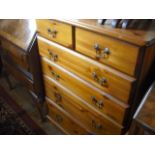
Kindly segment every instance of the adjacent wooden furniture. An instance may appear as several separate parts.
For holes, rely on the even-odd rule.
[[[134,116],[130,131],[130,134],[140,135],[155,134],[155,81],[150,87],[143,99],[136,112]]]
[[[9,75],[11,74],[27,88],[33,97],[36,104],[42,115],[42,107],[44,99],[44,95],[42,77],[41,68],[38,51],[36,39],[36,27],[35,20],[25,20],[17,19],[15,20],[0,20],[0,43],[1,49],[0,53],[5,71],[6,78],[9,84],[10,88],[14,88],[13,87],[9,79]]]
[[[128,129],[135,111],[144,92],[143,87],[150,68],[155,58],[155,22],[153,21],[144,28],[125,30],[126,29],[113,28],[106,25],[99,25],[97,20],[86,20],[36,20],[37,24],[39,53],[41,58],[44,81],[46,96],[46,101],[49,111],[47,116],[49,120],[68,134],[124,134]]]

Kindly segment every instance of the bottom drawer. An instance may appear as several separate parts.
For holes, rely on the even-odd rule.
[[[72,93],[66,88],[61,85],[57,82],[52,79],[48,79],[48,78],[44,76],[45,85],[45,89],[46,95],[48,98],[46,98],[46,101],[50,104],[52,99],[52,102],[53,100],[55,104],[60,107],[64,110],[68,112],[73,118],[77,120],[89,131],[93,134],[121,134],[122,132],[123,127],[121,125],[110,119],[105,115],[100,112],[96,112],[98,111],[96,110],[83,100],[74,94]]]
[[[89,134],[89,132],[88,132],[81,127],[73,121],[70,117],[70,115],[57,106],[53,104],[50,104],[53,102],[51,100],[51,103],[47,103],[48,109],[48,116],[47,116],[49,120],[53,123],[65,133],[68,134],[76,135],[80,135]]]

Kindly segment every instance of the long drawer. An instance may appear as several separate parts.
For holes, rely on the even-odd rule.
[[[136,68],[138,61],[139,52],[139,48],[133,45],[131,45],[127,43],[113,39],[109,37],[104,36],[96,33],[79,28],[76,28],[76,40],[75,38],[76,44],[76,50],[83,54],[92,58],[104,64],[108,65],[117,69],[132,76],[135,76],[136,72]]]
[[[87,102],[98,110],[104,113],[110,117],[121,124],[122,124],[124,115],[128,106],[119,101],[107,94],[102,91],[100,91],[94,87],[84,81],[72,74],[68,72],[59,66],[51,62],[47,62],[49,61],[45,59],[47,58],[43,58],[42,61],[43,74],[48,75],[48,76],[57,81],[65,87],[69,89]],[[50,85],[50,82],[47,84],[45,84],[45,87],[49,87],[47,86]]]
[[[5,53],[5,55],[7,55],[13,62],[14,60],[14,63],[18,65],[28,71],[29,69],[28,57],[26,53],[14,45],[5,40],[1,40],[1,45]]]
[[[38,37],[38,42],[40,55],[45,57],[54,62],[58,64],[77,75],[83,79],[89,82],[100,89],[127,103],[130,97],[130,93],[134,85],[135,79],[131,77],[117,71],[88,58],[87,57],[73,51],[55,43],[49,41],[41,37]]]
[[[67,47],[72,48],[73,45],[72,40],[73,39],[72,36],[72,26],[67,24],[63,23],[53,20],[38,20],[40,19],[36,20],[37,24],[37,29],[40,35],[50,40],[54,41],[63,45]]]
[[[48,116],[47,116],[49,120],[53,123],[65,133],[67,134],[78,135],[85,135],[90,133],[88,132],[76,123],[75,122],[71,116],[66,112],[59,107],[51,101],[47,100],[46,103],[47,101],[48,111]]]
[[[78,120],[93,134],[121,134],[122,130],[123,127],[107,117],[107,116],[95,111],[88,103],[85,102],[81,99],[55,81],[50,79],[49,78],[45,76],[44,78],[45,80],[46,95],[60,107],[69,113],[74,118]]]

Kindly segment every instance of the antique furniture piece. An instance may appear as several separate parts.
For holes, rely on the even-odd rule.
[[[132,134],[138,135],[151,134],[155,135],[155,81],[150,87],[143,99],[136,112],[134,116],[130,131],[129,133]]]
[[[43,102],[44,98],[43,85],[42,80],[41,67],[39,59],[40,59],[38,52],[37,44],[36,39],[36,27],[35,20],[21,20],[16,19],[18,20],[0,20],[0,43],[1,49],[0,54],[2,58],[2,63],[5,70],[5,75],[11,89],[12,88],[13,88],[11,81],[10,83],[9,75],[11,74],[27,88],[33,97],[36,104],[41,113],[42,108],[41,106]]]
[[[44,81],[46,97],[46,101],[48,108],[48,113],[47,118],[67,134],[124,134],[128,129],[135,111],[142,96],[143,92],[142,87],[144,83],[155,56],[155,22],[153,21],[144,29],[116,29],[106,25],[99,25],[97,20],[86,20],[36,20],[37,24],[39,53],[41,58]]]

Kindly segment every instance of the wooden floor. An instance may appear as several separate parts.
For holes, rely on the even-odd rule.
[[[58,128],[53,125],[48,121],[44,122],[42,122],[39,116],[39,114],[34,104],[30,95],[24,87],[19,84],[21,83],[17,83],[13,77],[11,77],[11,80],[13,84],[16,87],[12,90],[9,90],[9,88],[4,78],[3,77],[2,75],[0,78],[0,83],[4,88],[17,103],[23,108],[40,127],[43,128],[44,131],[49,135],[61,135],[63,134]]]

